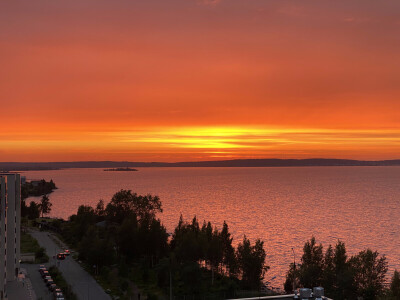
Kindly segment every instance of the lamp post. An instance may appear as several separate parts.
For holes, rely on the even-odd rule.
[[[295,296],[295,298],[297,298],[296,289],[296,269],[295,254],[293,246],[292,248],[293,255],[294,259],[293,272],[293,289]]]

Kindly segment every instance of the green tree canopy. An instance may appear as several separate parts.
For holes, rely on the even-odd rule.
[[[396,269],[392,278],[390,289],[392,294],[395,298],[396,299],[400,299],[400,274]]]
[[[43,195],[40,201],[40,209],[42,217],[43,217],[44,214],[46,214],[50,213],[52,205],[52,203],[51,203],[49,198],[46,194],[44,195]]]
[[[323,248],[321,244],[317,245],[314,236],[311,240],[306,242],[303,250],[302,263],[298,269],[295,271],[292,263],[286,277],[285,290],[291,292],[294,278],[299,278],[300,287],[305,287],[310,288],[321,285],[325,288],[326,295],[331,298],[336,299],[355,299],[360,296],[365,300],[373,300],[383,295],[385,291],[384,286],[387,269],[386,256],[379,256],[378,252],[374,252],[369,249],[360,252],[349,259],[346,252],[345,244],[339,240],[334,249],[330,245],[323,256]]]
[[[351,257],[350,263],[354,273],[354,282],[357,289],[357,294],[367,300],[371,299],[375,299],[384,292],[385,275],[386,275],[388,268],[388,264],[384,255],[380,257],[378,252],[368,249],[360,252],[358,255]]]
[[[144,196],[134,193],[130,190],[121,190],[112,197],[110,203],[106,207],[106,214],[111,221],[121,224],[125,217],[132,216],[136,216],[139,220],[150,219],[154,219],[157,212],[162,212],[162,207],[161,202],[158,196],[153,196],[149,194]]]
[[[27,217],[32,220],[33,220],[39,217],[40,216],[41,208],[40,204],[35,203],[37,202],[31,201],[29,207],[26,208],[27,212]]]
[[[224,220],[223,227],[223,228],[220,234],[222,245],[222,256],[224,265],[229,268],[229,273],[232,275],[236,274],[237,264],[234,247],[232,245],[233,238],[232,238],[227,224]]]
[[[263,243],[261,240],[257,239],[254,245],[251,245],[249,238],[248,240],[245,235],[242,243],[238,244],[236,257],[237,255],[238,266],[244,287],[247,288],[253,288],[258,289],[264,277],[265,272],[270,268],[265,264],[266,253],[263,247]]]
[[[322,244],[317,245],[314,237],[312,237],[311,240],[306,242],[303,249],[302,263],[301,263],[299,276],[300,284],[305,287],[313,287],[320,286],[322,282],[323,274],[323,265],[324,263],[323,248]]]

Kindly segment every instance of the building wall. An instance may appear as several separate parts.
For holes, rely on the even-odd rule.
[[[0,176],[0,300],[4,296],[6,285],[6,251],[7,247],[6,242],[6,223],[7,225],[6,216],[6,178]]]
[[[17,271],[13,274],[17,277],[20,269],[20,264],[21,260],[20,259],[21,229],[21,176],[18,174],[16,174],[15,188],[16,190],[15,206],[16,212],[16,246],[15,244],[16,249],[15,253],[16,259],[16,263],[15,267]]]
[[[20,195],[21,191],[19,174],[0,174],[0,256],[0,297],[6,295],[6,282],[9,281],[15,280],[18,274],[20,266],[20,232],[21,210],[21,202]]]
[[[16,224],[20,223],[20,175],[18,174],[7,175],[7,200],[8,204],[7,211],[7,281],[11,281],[15,279],[18,274],[19,268],[19,261],[20,257],[18,255],[20,251],[19,247],[20,243],[20,227]]]

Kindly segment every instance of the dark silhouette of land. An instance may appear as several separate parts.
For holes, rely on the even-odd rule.
[[[311,159],[244,159],[232,160],[210,161],[184,162],[166,163],[168,162],[138,162],[116,161],[88,161],[66,162],[0,162],[0,170],[8,171],[37,170],[52,170],[68,168],[122,168],[167,167],[297,167],[320,166],[400,166],[400,159],[392,160],[367,161],[363,160],[333,159],[313,158]]]
[[[104,171],[118,171],[116,172],[122,171],[124,172],[129,171],[127,172],[134,171],[139,171],[136,169],[130,168],[126,167],[128,168],[118,168],[104,169]]]

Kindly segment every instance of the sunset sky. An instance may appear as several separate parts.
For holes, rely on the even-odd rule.
[[[247,158],[302,158],[319,157],[365,159],[400,159],[400,0],[350,0],[342,1],[310,0],[111,0],[14,0],[0,2],[0,161],[67,161],[90,160],[181,161]]]

